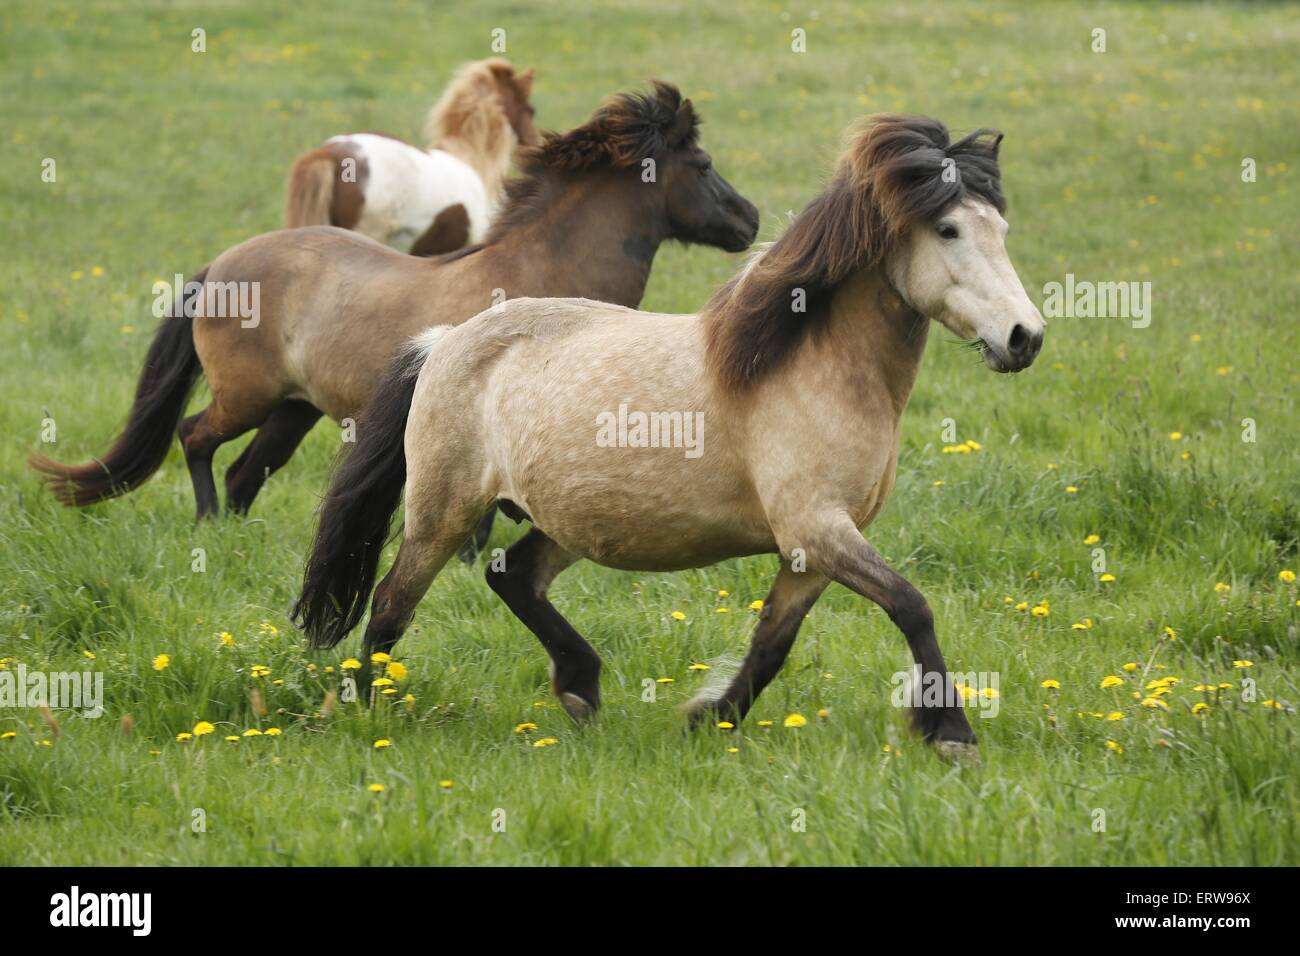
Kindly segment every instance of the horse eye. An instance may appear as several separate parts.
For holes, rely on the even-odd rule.
[[[959,234],[957,227],[950,224],[943,224],[938,227],[938,233],[941,238],[947,240],[957,239]]]
[[[707,175],[711,170],[711,161],[706,161],[697,167],[701,176]]]

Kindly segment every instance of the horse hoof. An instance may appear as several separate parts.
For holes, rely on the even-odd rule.
[[[560,703],[571,718],[580,723],[588,720],[594,717],[596,713],[596,707],[574,693],[564,692],[559,695]]]
[[[981,763],[977,744],[964,742],[940,740],[936,744],[936,751],[941,758],[954,763],[974,767],[979,767]]]

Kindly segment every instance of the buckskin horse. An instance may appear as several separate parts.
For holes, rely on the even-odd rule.
[[[363,645],[367,654],[393,649],[434,577],[492,503],[534,526],[505,553],[504,571],[488,567],[488,583],[551,655],[552,689],[573,719],[589,718],[600,704],[600,658],[546,598],[549,584],[582,557],[612,568],[661,571],[705,566],[731,557],[776,552],[781,562],[745,659],[728,686],[687,706],[691,720],[739,721],[782,666],[804,616],[832,580],[879,604],[906,637],[922,681],[945,687],[912,710],[919,731],[946,756],[976,759],[975,738],[945,667],[929,606],[917,589],[890,568],[861,532],[880,512],[894,483],[902,413],[916,381],[931,319],[978,348],[990,370],[1013,373],[1032,364],[1046,327],[1007,257],[998,153],[1001,136],[981,129],[953,143],[943,124],[924,117],[883,115],[856,127],[829,187],[796,217],[786,232],[693,315],[656,315],[585,300],[513,299],[459,325],[430,328],[395,358],[358,426],[360,438],[330,481],[293,616],[316,647],[334,646],[363,616],[393,515],[405,488],[405,522],[396,559],[376,591]],[[622,406],[702,416],[699,455],[686,454],[674,443],[597,441],[598,425]]]

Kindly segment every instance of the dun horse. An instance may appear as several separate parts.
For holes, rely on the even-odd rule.
[[[426,120],[427,150],[378,132],[336,136],[296,160],[289,175],[285,215],[285,228],[326,224],[354,230],[403,252],[426,257],[482,241],[501,202],[504,179],[517,144],[533,145],[538,141],[530,98],[534,70],[517,75],[508,60],[492,59],[468,63],[460,69]]]
[[[931,318],[978,347],[988,368],[1004,373],[1028,367],[1040,349],[1045,325],[1007,258],[996,135],[982,129],[953,143],[944,125],[928,118],[885,115],[857,128],[828,189],[799,214],[784,235],[713,296],[699,315],[656,315],[584,300],[513,299],[459,325],[430,329],[396,358],[359,425],[360,440],[335,473],[327,494],[294,615],[316,647],[334,646],[361,620],[393,514],[405,487],[405,523],[398,555],[376,592],[364,642],[366,654],[393,648],[435,576],[491,503],[533,524],[487,581],[550,654],[553,690],[572,718],[587,718],[600,706],[599,656],[547,599],[548,586],[566,568],[582,557],[621,570],[669,570],[703,566],[736,556],[778,552],[781,563],[743,664],[725,691],[689,704],[691,719],[740,721],[783,664],[805,614],[832,580],[881,605],[905,636],[924,682],[947,693],[927,695],[913,714],[921,733],[945,754],[977,756],[975,738],[947,671],[923,595],[887,565],[860,532],[880,512],[894,483],[901,416],[917,376]],[[645,429],[612,435],[611,416],[621,407],[694,418],[697,447],[684,452],[674,426],[650,442]]]
[[[412,336],[432,324],[464,321],[505,296],[585,296],[627,306],[640,303],[659,244],[670,239],[741,251],[755,239],[758,211],[719,175],[697,139],[697,118],[691,102],[663,83],[650,95],[624,94],[610,100],[584,125],[519,151],[523,176],[509,185],[506,209],[483,245],[427,260],[403,255],[360,235],[328,227],[285,230],[258,236],[226,251],[197,276],[182,307],[163,323],[150,348],[125,429],[102,459],[70,468],[37,456],[30,461],[65,504],[84,505],[128,491],[142,484],[160,465],[178,429],[202,519],[219,508],[211,461],[217,448],[254,428],[258,433],[226,473],[227,507],[245,512],[268,475],[283,465],[323,412],[338,421],[357,414],[369,398],[394,352]],[[209,379],[213,399],[206,409],[180,421],[192,384],[202,371]],[[231,317],[227,290],[250,287],[258,291],[256,317]],[[642,160],[654,160],[656,176],[646,182]]]

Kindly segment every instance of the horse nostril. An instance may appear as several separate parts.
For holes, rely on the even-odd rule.
[[[1029,353],[1032,348],[1032,338],[1025,328],[1021,324],[1016,324],[1010,334],[1007,347],[1012,356],[1019,358]]]

